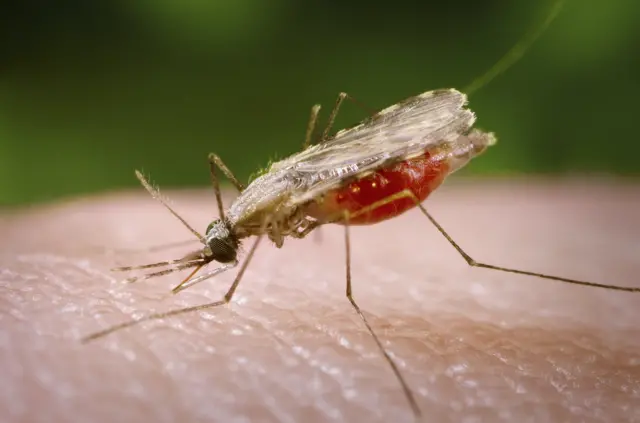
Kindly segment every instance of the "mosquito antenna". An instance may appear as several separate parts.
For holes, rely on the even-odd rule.
[[[469,95],[480,88],[488,84],[499,75],[504,72],[522,58],[524,54],[531,46],[535,42],[536,42],[558,16],[566,0],[557,0],[553,5],[546,18],[539,26],[533,28],[494,65],[481,76],[477,78],[462,91]]]
[[[142,174],[140,171],[136,170],[135,172],[136,176],[144,187],[150,194],[153,198],[157,200],[168,210],[188,229],[204,244],[205,242],[203,236],[191,226],[176,212],[170,207],[168,203],[160,193],[158,189],[154,188]]]

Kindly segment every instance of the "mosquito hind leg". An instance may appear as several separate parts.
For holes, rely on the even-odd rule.
[[[390,366],[396,378],[399,382],[406,398],[417,420],[421,415],[420,409],[411,390],[405,380],[396,364],[381,342],[359,306],[353,296],[351,277],[351,252],[350,245],[349,224],[350,216],[348,212],[343,213],[343,222],[345,229],[344,233],[346,258],[346,296],[347,298],[373,338],[378,348],[381,352]]]
[[[220,216],[224,217],[219,184],[215,171],[216,168],[220,169],[236,188],[240,192],[244,191],[244,186],[240,183],[230,170],[216,154],[212,153],[209,156],[210,170],[212,183],[216,194]],[[153,198],[157,200],[165,207],[189,229],[198,239],[201,243],[203,238],[201,234],[193,228],[176,212],[170,207],[166,199],[162,196],[157,188],[153,187],[144,175],[140,172],[136,170],[136,176],[140,181],[143,186],[150,194]],[[115,252],[140,253],[146,253],[168,249],[188,244],[193,241],[188,240],[184,240],[138,249],[121,249]]]
[[[462,256],[469,266],[483,268],[505,272],[539,277],[541,278],[579,285],[600,288],[631,292],[640,292],[640,288],[611,285],[589,282],[528,271],[505,267],[479,262],[475,260],[460,247],[436,220],[431,215],[410,190],[406,189],[372,204],[349,216],[352,218],[368,213],[377,208],[398,200],[404,198],[412,199],[420,210],[455,249]]]
[[[573,284],[598,288],[631,292],[640,292],[640,288],[628,287],[604,284],[596,283],[556,276],[540,273],[493,265],[476,261],[459,246],[444,229],[431,215],[412,193],[411,194],[420,210],[465,260],[469,266],[490,269],[510,273],[526,275]]]

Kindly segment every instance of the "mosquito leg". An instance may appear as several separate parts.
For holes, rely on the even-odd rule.
[[[321,136],[320,142],[324,142],[327,138],[330,131],[333,126],[335,119],[342,104],[344,99],[348,97],[348,94],[344,92],[340,92],[338,96],[335,104],[332,110],[328,119],[327,124]]]
[[[320,244],[323,240],[322,236],[322,232],[320,227],[323,224],[316,221],[310,221],[307,227],[300,231],[296,232],[295,231],[290,234],[293,237],[299,239],[305,238],[309,233],[315,230],[314,235],[314,242]]]
[[[632,292],[640,292],[640,288],[628,287],[604,284],[590,282],[561,277],[534,272],[499,266],[478,262],[471,257],[457,244],[437,221],[427,211],[425,207],[417,201],[416,197],[412,195],[421,211],[456,250],[462,256],[469,266],[490,269],[504,272],[527,275],[573,284],[599,288]]]
[[[245,189],[244,185],[239,181],[228,167],[224,163],[219,156],[211,152],[208,157],[209,162],[213,173],[215,166],[222,171],[227,179],[229,179],[240,194]]]
[[[161,319],[177,315],[204,310],[227,304],[231,301],[245,271],[253,256],[262,237],[260,234],[256,239],[231,286],[221,300],[213,302],[185,308],[177,309],[165,312],[151,314],[136,320],[133,320],[119,324],[98,332],[89,335],[83,338],[81,342],[85,343],[103,337],[116,331],[130,327],[146,321]],[[210,273],[215,273],[215,270]]]
[[[321,143],[327,139],[342,104],[345,99],[348,99],[359,106],[366,110],[368,114],[373,115],[374,113],[368,108],[359,103],[353,97],[342,91],[338,96],[335,104],[331,112],[324,130],[319,141]],[[303,150],[307,149],[312,143],[313,133],[317,123],[318,116],[321,106],[319,105],[314,105],[311,110],[311,114],[303,146]]]
[[[371,116],[375,115],[376,112],[363,104],[350,95],[344,92],[342,92],[339,94],[333,109],[330,115],[326,126],[322,134],[320,142],[326,141],[333,126],[335,119],[342,104],[345,99],[347,99],[361,108],[369,115]]]
[[[220,219],[225,220],[225,215],[220,186],[216,172],[216,168],[220,169],[236,188],[240,192],[242,192],[243,188],[242,184],[237,179],[229,169],[216,154],[212,153],[208,154],[208,159],[210,166],[210,176],[216,199]]]
[[[312,106],[309,120],[303,145],[302,150],[303,151],[310,147],[312,142],[313,133],[315,129],[318,117],[319,112],[321,108],[321,105],[317,104]]]
[[[320,143],[324,142],[328,137],[328,135],[334,123],[340,108],[345,98],[347,98],[355,102],[355,100],[345,92],[341,92],[338,96],[335,104],[331,112],[324,130],[321,135],[319,142]],[[311,114],[306,134],[305,141],[303,145],[303,151],[307,149],[311,144],[312,139],[318,116],[321,106],[319,105],[314,105],[311,110]],[[321,243],[322,239],[322,231],[320,228],[315,235],[314,241],[317,243]]]
[[[136,170],[135,172],[136,176],[139,180],[143,186],[150,194],[153,198],[157,200],[172,214],[204,244],[204,239],[201,234],[197,231],[184,220],[178,213],[174,211],[165,199],[160,193],[158,189],[154,188],[148,181],[140,171]]]
[[[360,210],[349,217],[353,218],[368,213],[375,209],[384,205],[402,198],[408,198],[412,199],[421,211],[465,260],[469,266],[490,269],[505,272],[532,276],[573,284],[592,287],[631,292],[640,292],[640,288],[602,284],[549,275],[541,273],[522,270],[493,265],[476,261],[463,250],[450,236],[444,229],[431,215],[410,190],[404,190],[386,198],[376,202]]]
[[[350,245],[349,224],[350,216],[348,212],[343,213],[343,222],[345,229],[344,235],[346,256],[346,295],[349,301],[362,321],[373,338],[379,349],[392,369],[396,377],[399,382],[416,418],[420,417],[421,413],[416,401],[411,390],[402,375],[399,369],[381,342],[353,297],[352,293],[351,272],[351,252]]]
[[[315,221],[307,220],[308,224],[305,228],[297,232],[293,231],[290,235],[296,238],[300,239],[304,238],[311,232],[315,229],[322,225],[322,223]]]

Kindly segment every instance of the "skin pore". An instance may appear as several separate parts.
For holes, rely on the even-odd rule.
[[[144,248],[190,238],[186,229],[142,190],[4,212],[0,218],[0,372],[0,420],[8,422],[38,421],[341,422],[345,421],[412,422],[412,415],[396,379],[345,297],[343,228],[336,226],[323,227],[321,243],[312,235],[303,240],[287,240],[280,250],[264,239],[229,306],[146,323],[82,345],[81,336],[145,314],[218,300],[236,275],[233,270],[172,296],[170,291],[186,272],[130,284],[120,282],[130,274],[110,272],[111,267],[175,258],[199,245],[149,252]],[[470,268],[417,209],[396,218],[371,227],[351,227],[353,294],[409,384],[427,421],[551,421],[622,422],[640,420],[640,295],[579,287],[536,278]],[[448,182],[424,204],[472,258],[490,263],[616,285],[640,286],[638,260],[640,193],[639,186],[590,181]],[[203,230],[217,213],[211,190],[167,193],[179,213],[197,229]],[[251,239],[241,247],[246,255]]]

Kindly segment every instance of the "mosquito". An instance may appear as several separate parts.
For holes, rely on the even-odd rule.
[[[455,89],[440,89],[426,92],[385,108],[352,127],[329,135],[335,119],[344,100],[351,96],[340,92],[319,142],[311,143],[320,110],[319,104],[312,107],[302,151],[270,165],[266,171],[245,187],[216,154],[209,154],[210,175],[215,194],[219,216],[201,234],[181,217],[138,170],[135,174],[146,190],[191,231],[203,247],[175,260],[117,268],[121,271],[158,268],[164,269],[127,279],[130,283],[188,269],[192,272],[171,290],[176,293],[239,265],[239,272],[221,300],[201,305],[148,315],[139,319],[119,324],[85,337],[85,342],[143,322],[221,306],[230,302],[260,242],[266,235],[279,249],[287,238],[303,238],[326,223],[343,225],[346,256],[346,297],[370,334],[396,377],[416,418],[420,418],[421,412],[412,391],[353,296],[351,272],[351,254],[349,228],[354,225],[369,225],[385,221],[416,207],[430,221],[470,266],[526,275],[584,286],[639,293],[640,288],[601,284],[477,262],[459,246],[422,204],[432,192],[442,184],[446,177],[464,166],[496,143],[496,135],[474,127],[477,115],[467,107],[467,95]],[[521,42],[481,79],[484,84],[518,59],[524,49]],[[240,194],[228,208],[224,208],[217,172],[222,172]],[[242,242],[248,237],[256,237],[241,265],[238,259],[238,251]],[[196,276],[206,266],[212,262],[220,263],[218,267]],[[559,11],[559,2],[542,28],[546,27]],[[532,42],[540,34],[540,28],[527,42]],[[479,85],[474,83],[467,91],[474,91]]]

